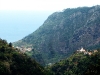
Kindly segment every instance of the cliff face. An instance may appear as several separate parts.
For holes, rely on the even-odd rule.
[[[34,32],[26,37],[19,41],[14,43],[15,46],[25,46],[32,45],[34,49],[33,55],[37,54],[41,54],[41,56],[46,63],[52,63],[60,60],[61,59],[66,57],[72,53],[72,52],[81,47],[87,48],[91,48],[91,46],[95,48],[97,48],[98,45],[99,47],[100,41],[100,10],[100,6],[94,6],[92,7],[82,7],[70,9],[70,8],[65,10],[62,12],[56,12],[49,16],[42,26]]]

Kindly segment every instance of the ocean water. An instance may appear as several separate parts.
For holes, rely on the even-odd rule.
[[[52,14],[52,12],[48,12],[42,11],[41,12],[35,11],[0,11],[0,38],[7,40],[9,42],[14,42],[19,40],[32,33],[41,26],[46,19],[47,19],[50,14]]]

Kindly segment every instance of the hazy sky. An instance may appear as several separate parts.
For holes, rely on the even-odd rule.
[[[0,10],[30,10],[41,11],[45,11],[43,10],[48,11],[57,11],[62,10],[66,8],[70,8],[84,6],[88,6],[99,5],[100,4],[100,0],[0,0]]]
[[[0,0],[0,38],[5,39],[9,42],[13,42],[21,39],[34,31],[42,25],[45,20],[46,20],[48,16],[52,14],[52,13],[57,11],[61,11],[67,8],[73,8],[85,6],[91,6],[98,5],[100,4],[100,0]]]

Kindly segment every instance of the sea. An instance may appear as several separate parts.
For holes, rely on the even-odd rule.
[[[20,40],[26,36],[27,36],[32,33],[40,27],[48,17],[48,16],[52,14],[52,12],[48,11],[23,11],[19,10],[18,12],[18,10],[14,11],[8,10],[10,11],[5,10],[1,10],[3,11],[0,11],[0,38],[6,40],[8,41],[6,42],[15,42],[19,40]]]

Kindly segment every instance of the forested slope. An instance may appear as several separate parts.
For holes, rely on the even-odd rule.
[[[100,75],[100,69],[99,71],[100,67],[100,48],[97,52],[91,51],[89,52],[93,53],[91,55],[85,54],[82,52],[76,52],[73,54],[68,58],[59,62],[54,64],[55,65],[50,66],[47,68],[49,72],[51,72],[52,75]]]
[[[38,62],[46,62],[43,64],[54,63],[60,60],[61,59],[68,57],[71,54],[76,50],[79,48],[84,47],[86,49],[94,49],[99,47],[100,43],[100,7],[98,4],[97,6],[89,7],[84,7],[72,8],[66,9],[61,12],[56,12],[50,15],[47,19],[43,24],[43,25],[39,27],[36,31],[20,40],[14,43],[15,46],[32,46],[34,50],[33,54],[31,54],[32,58],[34,56]]]
[[[13,47],[12,48],[12,43],[9,43],[9,44],[4,40],[0,39],[0,75],[45,75],[44,70],[45,69],[41,66],[34,60],[29,57],[25,54],[24,54],[19,51],[17,50],[19,49],[17,49]]]

